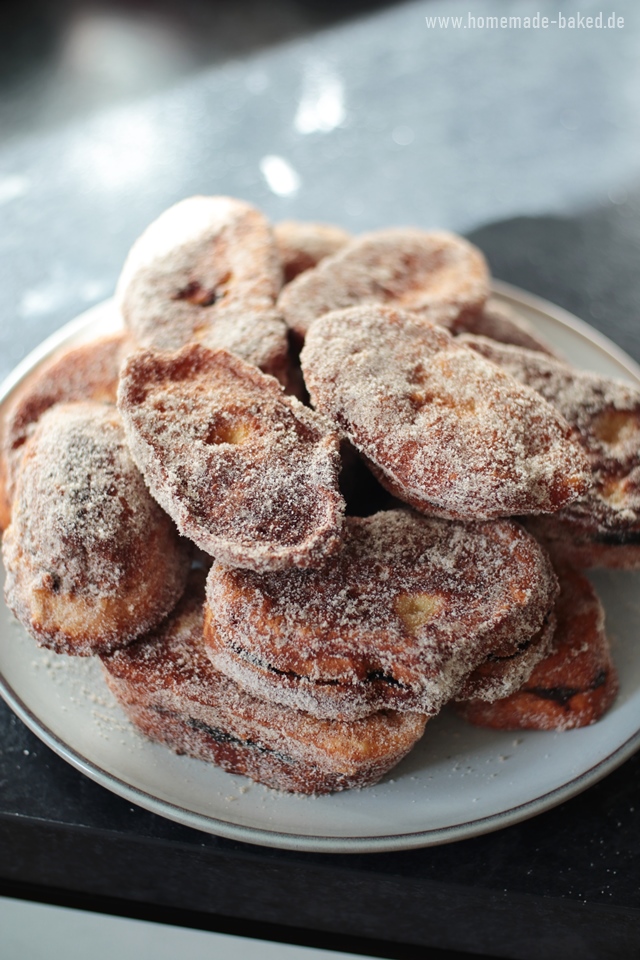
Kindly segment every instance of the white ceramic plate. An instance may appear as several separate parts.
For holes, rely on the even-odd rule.
[[[623,762],[640,746],[640,657],[635,649],[640,625],[640,573],[599,572],[593,577],[607,610],[607,621],[622,685],[616,704],[604,719],[592,727],[561,733],[526,732],[502,733],[471,727],[446,710],[428,725],[424,739],[409,756],[376,787],[323,797],[307,798],[281,794],[146,741],[133,729],[107,691],[98,661],[68,658],[40,650],[3,605],[0,614],[0,693],[31,730],[72,765],[113,792],[156,813],[200,830],[258,844],[309,851],[358,852],[401,849],[445,843],[495,830],[537,814],[582,791]],[[503,284],[495,284],[496,294],[528,316],[543,336],[577,366],[640,383],[640,367],[605,338],[557,307]],[[21,364],[0,391],[1,403],[36,364],[60,345],[85,340],[119,327],[119,319],[110,301],[88,312],[51,338]]]

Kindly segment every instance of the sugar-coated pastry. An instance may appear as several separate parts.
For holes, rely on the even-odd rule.
[[[6,529],[10,522],[11,518],[11,500],[8,491],[7,462],[1,455],[0,458],[0,534]]]
[[[573,368],[561,360],[506,295],[491,297],[489,269],[481,250],[454,233],[407,228],[380,229],[354,237],[335,225],[287,220],[273,227],[251,203],[224,196],[193,196],[159,215],[132,246],[115,296],[125,331],[59,351],[20,381],[0,411],[0,524],[7,604],[38,644],[61,654],[101,657],[108,686],[138,731],[156,743],[280,791],[323,794],[374,784],[407,754],[445,704],[474,724],[499,729],[564,730],[596,722],[613,703],[618,687],[598,597],[576,566],[640,567],[640,389]],[[149,746],[161,765],[168,751]]]
[[[257,696],[296,707],[320,717],[355,718],[385,708],[433,714],[460,689],[466,677],[491,655],[509,657],[541,630],[556,597],[557,581],[546,553],[520,526],[509,521],[467,524],[423,517],[405,510],[388,510],[365,518],[347,517],[342,548],[318,570],[290,570],[260,575],[214,564],[208,576],[205,641],[214,666]]]
[[[468,700],[457,707],[462,716],[475,724],[500,729],[519,729],[564,730],[591,724],[599,720],[614,702],[618,689],[618,682],[604,626],[604,611],[593,587],[587,579],[577,571],[566,568],[559,571],[561,590],[556,609],[557,627],[550,652],[535,668],[520,690],[503,699],[490,703],[476,699]]]
[[[467,345],[504,369],[513,377],[533,388],[558,410],[572,426],[588,458],[593,476],[593,484],[586,493],[551,517],[530,518],[527,522],[533,532],[543,540],[558,561],[580,567],[606,566],[620,568],[640,567],[640,390],[630,384],[593,373],[577,370],[565,363],[524,349],[497,344],[484,337],[460,337]]]
[[[87,400],[115,405],[121,363],[132,344],[123,332],[72,347],[66,347],[57,352],[22,383],[9,403],[1,425],[0,480],[0,529],[4,529],[9,523],[18,470],[25,443],[33,432],[40,416],[56,403]]]
[[[534,668],[550,651],[554,638],[556,627],[556,615],[552,608],[545,619],[541,628],[535,636],[523,640],[514,652],[506,655],[490,654],[465,680],[456,694],[456,699],[474,699],[490,702],[507,696],[522,685],[530,676]]]
[[[484,336],[499,342],[522,347],[540,352],[550,356],[555,356],[554,352],[534,328],[532,324],[514,309],[496,298],[490,298],[479,313],[466,315],[450,326],[451,332],[455,334],[467,333]]]
[[[352,239],[348,232],[339,227],[322,223],[287,220],[276,224],[273,229],[283,268],[285,284],[289,282],[304,271],[313,268],[325,257],[335,254]]]
[[[169,518],[152,499],[129,452],[117,408],[94,403],[58,404],[42,415],[24,450],[11,523],[3,538],[2,551],[6,572],[5,597],[14,614],[39,643],[59,653],[89,655],[121,646],[158,624],[172,609],[182,594],[190,565],[189,551]]]
[[[311,326],[300,358],[305,379],[314,406],[337,424],[354,446],[367,458],[381,483],[393,494],[422,512],[450,518],[485,519],[521,514],[554,512],[586,493],[592,479],[586,456],[567,422],[536,393],[467,348],[443,328],[387,306],[375,305],[336,311]]]
[[[118,398],[131,451],[154,497],[173,518],[181,532],[208,553],[226,564],[264,571],[286,567],[316,565],[339,546],[345,504],[337,486],[340,465],[338,437],[326,420],[283,392],[278,382],[230,353],[193,344],[174,354],[143,351],[130,357],[124,369]]]
[[[259,210],[244,201],[222,196],[195,196],[183,200],[167,210],[148,227],[132,247],[120,277],[116,297],[125,321],[140,346],[173,351],[191,342],[202,342],[210,347],[227,349],[279,378],[286,375],[288,346],[286,324],[273,308],[283,279],[278,251],[270,226]]]
[[[354,722],[318,720],[298,710],[265,702],[241,690],[234,682],[215,670],[203,647],[204,575],[195,571],[183,599],[173,614],[158,628],[125,649],[102,658],[108,684],[132,720],[146,735],[178,752],[217,764],[230,773],[245,775],[276,789],[309,794],[329,792],[373,784],[404,757],[423,733],[427,718],[417,713],[405,714],[384,710]]]
[[[302,343],[313,321],[331,311],[357,305],[385,304],[413,311],[426,320],[447,326],[481,310],[489,294],[489,273],[482,253],[463,238],[443,231],[430,232],[408,228],[375,231],[356,238],[334,255],[321,260],[317,267],[307,271],[285,286],[278,300],[278,305],[297,340]]]

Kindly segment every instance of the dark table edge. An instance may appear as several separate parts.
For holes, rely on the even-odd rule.
[[[414,945],[396,944],[375,939],[282,925],[157,905],[150,903],[84,893],[68,889],[47,887],[32,883],[18,882],[0,878],[0,897],[8,898],[106,915],[265,941],[392,960],[462,960],[471,956],[484,960],[501,960],[486,954],[472,954]]]

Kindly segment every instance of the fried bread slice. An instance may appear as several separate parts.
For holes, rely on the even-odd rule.
[[[205,642],[215,667],[258,697],[303,709],[316,716],[350,719],[384,708],[433,714],[460,689],[466,677],[491,655],[511,656],[540,630],[556,598],[557,582],[546,553],[520,526],[507,520],[470,525],[423,517],[406,510],[387,510],[365,518],[347,517],[342,548],[318,570],[290,570],[260,575],[214,564],[208,576]]]
[[[465,699],[472,698],[490,702],[508,695],[519,688],[529,677],[533,669],[550,651],[556,628],[556,617],[554,611],[550,610],[541,628],[536,635],[521,642],[514,653],[504,656],[491,653],[465,680],[456,695],[456,699]]]
[[[38,643],[59,653],[89,655],[121,646],[158,624],[171,610],[182,594],[190,565],[190,553],[167,515],[153,501],[129,452],[117,409],[96,403],[58,404],[43,414],[25,449],[18,481],[13,518],[3,538],[2,549],[6,573],[5,595],[8,605]]]
[[[574,369],[566,363],[520,348],[497,344],[485,338],[466,336],[460,338],[470,347],[504,369],[512,376],[536,390],[572,425],[588,457],[593,475],[593,483],[589,491],[551,517],[529,519],[530,529],[546,543],[553,554],[560,561],[582,567],[600,566],[625,567],[640,567],[640,390],[629,384],[592,373]]]
[[[475,698],[457,705],[458,712],[472,723],[497,729],[519,729],[564,730],[591,724],[600,719],[613,703],[618,692],[618,682],[604,626],[604,611],[593,587],[587,579],[575,569],[559,569],[560,593],[556,607],[557,625],[551,651],[535,668],[520,690],[503,699],[490,703]]]
[[[120,368],[126,354],[131,348],[131,342],[124,332],[73,347],[66,347],[56,353],[36,370],[18,389],[8,407],[1,426],[0,471],[0,529],[4,529],[9,523],[18,470],[25,443],[33,432],[40,416],[56,403],[78,401],[92,401],[115,405]]]
[[[288,283],[301,273],[316,266],[321,260],[336,253],[348,243],[352,238],[348,232],[337,226],[322,223],[287,220],[276,224],[273,229],[283,268],[284,282]]]
[[[461,237],[444,231],[429,232],[408,227],[375,231],[358,236],[332,256],[324,258],[314,269],[305,272],[283,288],[277,304],[298,342],[302,343],[311,324],[317,319],[332,311],[358,305],[386,304],[411,311],[425,320],[447,326],[481,310],[489,294],[489,272],[482,252]]]
[[[181,604],[161,627],[124,649],[102,658],[108,684],[134,723],[149,737],[175,750],[218,765],[230,773],[245,775],[276,789],[311,794],[329,792],[374,784],[409,751],[423,733],[427,717],[415,713],[402,715],[386,710],[352,723],[319,720],[292,708],[267,703],[241,690],[234,682],[215,670],[203,647],[204,575],[195,571]]]
[[[514,309],[495,298],[490,298],[479,313],[462,317],[450,327],[452,333],[457,334],[466,333],[483,336],[496,341],[537,351],[550,356],[557,356],[552,349],[525,318]]]
[[[286,377],[288,346],[286,324],[273,308],[283,280],[278,250],[269,223],[258,210],[246,202],[223,196],[194,196],[186,199],[169,208],[147,228],[132,247],[119,278],[116,298],[126,323],[140,346],[174,351],[191,342],[202,342],[210,347],[227,349],[275,376]]]
[[[318,564],[339,545],[345,503],[337,487],[340,464],[338,438],[328,421],[283,392],[277,381],[224,350],[213,351],[194,343],[173,354],[144,351],[130,357],[123,371],[118,400],[131,450],[154,497],[174,519],[180,531],[204,551],[230,565],[266,570]]]
[[[463,345],[443,328],[387,306],[374,305],[333,312],[311,326],[301,356],[303,374],[314,406],[336,423],[357,449],[367,458],[379,480],[389,491],[422,512],[455,519],[487,519],[518,514],[554,512],[584,494],[592,481],[588,462],[568,423],[536,393]]]

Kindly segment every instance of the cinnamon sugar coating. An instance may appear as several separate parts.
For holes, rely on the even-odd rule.
[[[379,480],[391,493],[425,513],[459,519],[485,519],[522,514],[555,512],[585,493],[591,482],[588,460],[565,420],[536,393],[473,352],[442,328],[387,306],[374,305],[333,312],[311,326],[301,356],[303,373],[314,406],[340,426],[345,435],[368,460]]]
[[[467,333],[487,337],[492,340],[537,351],[555,357],[554,351],[539,335],[531,323],[515,310],[496,298],[490,298],[481,312],[461,318],[452,325],[450,329],[455,334]]]
[[[204,577],[196,571],[180,605],[162,626],[130,646],[103,658],[107,682],[133,722],[148,736],[177,751],[217,764],[230,773],[245,775],[276,789],[311,794],[329,792],[374,784],[409,751],[425,730],[426,716],[383,711],[353,723],[319,720],[292,708],[270,704],[245,693],[232,681],[215,670],[202,645]]]
[[[193,344],[172,355],[145,350],[130,357],[123,371],[118,400],[131,450],[154,497],[174,519],[180,531],[205,552],[231,565],[262,571],[287,567],[317,565],[339,546],[345,503],[337,487],[340,466],[338,437],[326,420],[283,392],[277,381],[229,353]]]
[[[539,631],[554,601],[558,584],[545,551],[521,527],[509,521],[467,524],[423,517],[405,510],[390,510],[365,518],[347,518],[342,549],[319,570],[292,570],[260,575],[213,565],[208,577],[205,641],[214,665],[258,697],[297,707],[320,717],[355,718],[385,707],[434,715],[459,690],[466,677],[490,655],[509,656]]]
[[[353,238],[348,232],[337,226],[321,223],[288,220],[277,223],[273,229],[274,235],[281,260],[284,274],[284,282],[288,283],[301,273],[316,266],[325,257],[335,254]]]
[[[58,404],[44,414],[26,446],[17,487],[14,514],[3,539],[2,550],[7,576],[4,595],[15,615],[40,644],[59,653],[89,655],[122,646],[164,619],[182,595],[190,564],[188,548],[179,538],[173,524],[152,499],[129,453],[117,409],[95,403]]]
[[[618,692],[618,682],[604,626],[604,611],[593,587],[587,579],[577,571],[566,568],[559,571],[561,591],[557,604],[557,626],[550,654],[538,664],[529,678],[518,692],[489,704],[480,700],[470,700],[457,706],[461,715],[474,724],[500,729],[515,729],[564,730],[591,724],[600,719],[613,703]]]
[[[518,314],[489,297],[489,275],[481,251],[454,234],[406,229],[382,230],[355,238],[332,226],[284,222],[273,229],[249,203],[225,197],[192,197],[167,211],[136,241],[119,280],[118,299],[129,332],[55,356],[17,392],[5,418],[0,465],[0,528],[9,523],[3,546],[9,605],[40,643],[58,652],[103,655],[109,683],[135,724],[153,739],[279,789],[319,793],[373,783],[407,752],[423,732],[426,720],[452,699],[472,721],[502,727],[566,728],[592,722],[611,704],[617,688],[597,597],[579,574],[563,571],[563,593],[556,609],[557,579],[544,548],[515,521],[496,519],[518,515],[558,558],[585,565],[640,566],[640,391],[574,370],[559,361]],[[113,406],[122,357],[134,340],[143,347],[126,365],[119,396],[124,428]],[[355,516],[346,520],[338,485],[340,441],[345,452],[341,482]],[[285,396],[274,378],[306,400],[306,386],[318,413]],[[395,496],[431,517],[395,508]],[[191,542],[182,541],[162,505]],[[187,595],[176,607],[193,564]]]
[[[196,196],[184,200],[168,209],[148,227],[132,247],[119,280],[116,297],[127,326],[141,346],[164,350],[176,350],[191,342],[201,342],[212,348],[227,349],[275,376],[285,376],[288,348],[286,324],[273,308],[283,280],[278,252],[270,226],[262,214],[248,203],[233,198]]]
[[[545,541],[558,559],[580,566],[640,567],[640,390],[625,382],[578,370],[562,362],[524,349],[496,344],[485,338],[465,337],[464,341],[473,349],[500,366],[521,382],[533,388],[558,410],[574,428],[588,458],[593,475],[593,484],[588,492],[552,517],[531,520],[531,529]]]
[[[11,498],[8,491],[7,464],[4,457],[0,456],[0,535],[6,529],[10,522],[11,518]],[[2,438],[0,433],[0,444]]]
[[[530,676],[534,668],[550,652],[556,628],[556,617],[554,611],[550,610],[541,628],[536,635],[521,642],[515,652],[506,656],[501,656],[491,653],[466,679],[456,695],[456,699],[466,700],[470,698],[491,702],[507,696],[519,688]]]
[[[46,361],[20,386],[8,407],[1,426],[0,477],[0,529],[4,529],[10,521],[10,506],[13,499],[19,466],[25,443],[33,432],[40,416],[56,403],[76,401],[92,401],[115,405],[121,363],[132,345],[129,339],[123,332],[73,347],[65,347]]]
[[[447,326],[481,310],[489,294],[489,273],[484,257],[478,249],[461,237],[442,231],[429,232],[410,228],[396,228],[376,231],[358,236],[334,255],[323,260],[312,270],[307,271],[284,287],[277,303],[298,341],[303,341],[312,322],[330,311],[357,305],[386,303],[412,311],[425,320]]]

